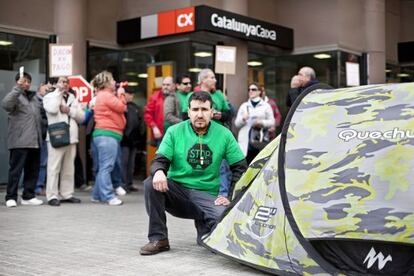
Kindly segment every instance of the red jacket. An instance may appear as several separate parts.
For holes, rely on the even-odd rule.
[[[144,109],[144,120],[147,126],[152,129],[155,126],[157,126],[163,136],[164,134],[164,96],[162,91],[161,90],[153,93],[153,94],[149,99]],[[151,130],[151,137],[153,137],[153,133]]]
[[[113,92],[112,90],[106,88],[106,89],[99,90],[96,94],[96,103],[94,109],[95,128],[103,130],[109,130],[113,131],[122,135],[126,124],[126,121],[124,113],[126,112],[126,102],[124,94],[118,98]]]

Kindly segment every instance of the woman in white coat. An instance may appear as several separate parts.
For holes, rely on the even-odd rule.
[[[242,150],[246,157],[247,162],[250,163],[258,153],[259,153],[260,149],[255,148],[250,145],[249,140],[250,132],[252,128],[261,129],[259,128],[267,129],[273,126],[275,122],[271,106],[261,99],[261,91],[258,84],[252,82],[248,87],[248,91],[249,99],[240,106],[235,122],[236,127],[240,129],[238,136],[238,142]]]

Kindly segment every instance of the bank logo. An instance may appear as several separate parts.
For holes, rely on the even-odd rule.
[[[203,170],[207,168],[210,164],[212,164],[213,157],[213,153],[210,148],[206,144],[202,144],[196,143],[188,150],[187,157],[187,161],[190,166],[195,170]]]
[[[175,33],[191,32],[195,30],[195,9],[194,7],[191,7],[187,8],[179,9],[175,10],[175,16],[176,22]]]
[[[378,255],[373,247],[372,246],[371,249],[365,259],[363,263],[365,264],[367,261],[367,269],[370,269],[374,264],[374,263],[378,261],[378,269],[381,270],[383,269],[387,262],[392,261],[392,257],[393,256],[389,255],[385,258],[385,256],[381,253],[383,252],[378,252]]]
[[[394,130],[384,131],[385,132],[379,131],[356,131],[358,130],[349,129],[343,130],[339,132],[338,137],[344,141],[347,142],[354,139],[363,140],[369,139],[373,139],[390,140],[414,138],[414,131],[406,130],[401,130],[397,128],[392,129]]]
[[[184,27],[193,25],[193,19],[192,21],[193,15],[193,13],[189,13],[191,14],[181,14],[177,16],[177,26],[181,28]]]
[[[268,223],[271,218],[277,213],[277,208],[265,206],[259,206],[254,216],[253,220],[250,221],[250,227],[253,234],[260,238],[264,238],[272,234],[276,226],[273,224]]]

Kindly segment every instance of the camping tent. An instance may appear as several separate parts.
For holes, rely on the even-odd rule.
[[[377,85],[331,90],[315,90],[301,95],[289,111],[281,135],[271,142],[252,162],[246,172],[235,186],[231,205],[211,233],[202,238],[203,244],[213,251],[264,271],[279,275],[414,275],[414,83]]]

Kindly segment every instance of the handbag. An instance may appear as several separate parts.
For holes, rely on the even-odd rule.
[[[70,137],[69,126],[70,128],[69,122],[70,118],[69,116],[68,123],[64,122],[60,122],[52,124],[49,124],[48,128],[49,136],[49,140],[53,148],[58,148],[66,146],[70,144]]]
[[[252,127],[249,132],[249,146],[256,150],[262,150],[270,141],[270,134],[268,130],[264,128],[256,128]]]

